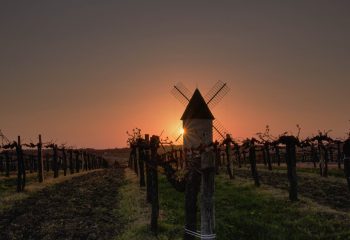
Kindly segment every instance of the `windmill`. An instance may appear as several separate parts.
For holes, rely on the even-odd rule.
[[[1,145],[9,144],[10,142],[8,138],[3,134],[1,130],[0,131]]]
[[[192,96],[190,91],[181,83],[176,84],[171,92],[183,105],[187,105],[185,111],[181,118],[184,131],[176,138],[176,142],[181,136],[184,136],[184,146],[195,147],[202,143],[206,144],[212,142],[213,136],[213,128],[217,138],[225,139],[225,136],[228,132],[219,121],[215,119],[210,110],[216,106],[229,91],[227,84],[220,81],[218,81],[208,93],[203,97],[198,88],[196,88]]]

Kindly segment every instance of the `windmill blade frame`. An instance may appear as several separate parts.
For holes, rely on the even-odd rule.
[[[172,95],[176,98],[185,106],[187,105],[190,100],[191,96],[191,92],[180,82],[176,84],[171,91]]]
[[[214,108],[223,98],[230,90],[230,89],[227,85],[227,83],[225,83],[220,80],[219,80],[205,96],[204,98],[209,108]]]
[[[219,136],[223,139],[225,139],[226,134],[228,134],[229,133],[225,127],[216,119],[214,119],[213,122],[213,128],[217,134]]]

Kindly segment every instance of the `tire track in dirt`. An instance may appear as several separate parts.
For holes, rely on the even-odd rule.
[[[116,236],[121,230],[124,224],[118,213],[118,187],[123,183],[123,169],[119,168],[92,172],[82,176],[75,177],[70,180],[44,189],[34,194],[30,197],[14,205],[14,207],[5,212],[0,215],[0,239],[92,239],[110,239]]]

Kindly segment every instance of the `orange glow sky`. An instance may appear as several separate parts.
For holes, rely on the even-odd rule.
[[[288,131],[296,132],[296,123],[301,124],[303,136],[314,134],[319,130],[332,129],[331,137],[344,137],[350,126],[349,94],[350,86],[350,5],[348,1],[257,1],[177,1],[169,4],[164,1],[80,1],[2,1],[0,5],[0,128],[11,140],[21,134],[27,142],[41,133],[44,139],[81,147],[92,147],[101,148],[126,146],[126,131],[136,127],[142,128],[143,133],[158,134],[164,129],[166,135],[171,135],[179,124],[184,108],[170,93],[172,86],[180,81],[193,91],[197,85],[204,95],[219,79],[228,83],[231,91],[212,112],[235,137],[251,137],[269,124],[273,135]]]

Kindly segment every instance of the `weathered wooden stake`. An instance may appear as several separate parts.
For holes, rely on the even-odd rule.
[[[152,202],[152,194],[151,190],[152,186],[151,176],[150,167],[150,141],[149,134],[145,134],[145,146],[146,144],[144,156],[146,173],[146,189],[147,187],[146,193],[147,191],[146,198],[147,202],[150,203]]]
[[[249,147],[249,161],[250,161],[252,177],[253,177],[255,184],[255,186],[259,187],[260,185],[260,183],[257,169],[256,164],[256,151],[254,143],[251,143]]]
[[[71,148],[69,151],[69,166],[70,174],[74,174],[74,170],[73,157],[73,151]]]
[[[75,164],[76,172],[79,173],[80,169],[80,158],[79,160],[80,153],[77,149],[74,153],[75,153]]]
[[[215,153],[211,149],[207,148],[201,155],[201,170],[202,174],[201,197],[201,235],[210,235],[214,234],[215,224],[214,196],[215,178]]]
[[[18,140],[16,145],[16,149],[18,166],[17,185],[17,192],[20,192],[24,190],[25,186],[25,168],[24,164],[23,153],[21,144],[21,140],[20,136],[18,136]]]
[[[350,138],[345,141],[343,146],[344,160],[344,170],[345,178],[346,178],[349,190],[350,192]]]
[[[159,209],[158,188],[158,181],[157,160],[157,150],[159,146],[160,140],[159,142],[159,137],[153,135],[150,140],[151,156],[150,166],[151,176],[152,203],[151,220],[151,230],[156,236],[158,232],[158,223]]]
[[[192,158],[192,161],[189,161],[189,167],[187,177],[185,192],[185,228],[191,231],[196,232],[197,226],[197,197],[200,190],[201,176],[197,168],[200,168],[200,164],[201,158]],[[196,238],[185,231],[184,236],[184,240],[193,240]]]
[[[42,155],[42,139],[40,134],[39,137],[39,143],[37,145],[37,149],[38,153],[37,151],[38,165],[38,180],[39,182],[43,182],[44,178],[44,167]]]
[[[268,165],[268,169],[271,171],[272,169],[271,158],[270,154],[269,145],[270,144],[266,143],[264,145],[266,157],[267,165]]]
[[[10,175],[10,157],[8,151],[5,151],[6,165],[6,177],[9,177]]]
[[[63,166],[64,176],[68,175],[67,174],[67,159],[66,152],[65,148],[62,148],[62,156],[63,154],[62,158],[63,164],[62,168]]]
[[[57,145],[55,144],[54,143],[53,150],[53,159],[52,166],[54,173],[54,178],[57,178],[59,175],[58,157],[57,149]]]
[[[294,142],[290,141],[286,143],[286,152],[287,172],[290,185],[289,194],[289,199],[292,201],[296,201],[298,200],[297,183],[296,164],[296,146]]]
[[[138,148],[137,146],[136,153],[136,158],[138,158],[139,166],[140,180],[139,185],[140,183],[140,187],[145,187],[146,183],[145,182],[145,174],[144,165],[145,155],[144,151],[143,146],[140,145],[140,144],[144,144],[140,142]]]

